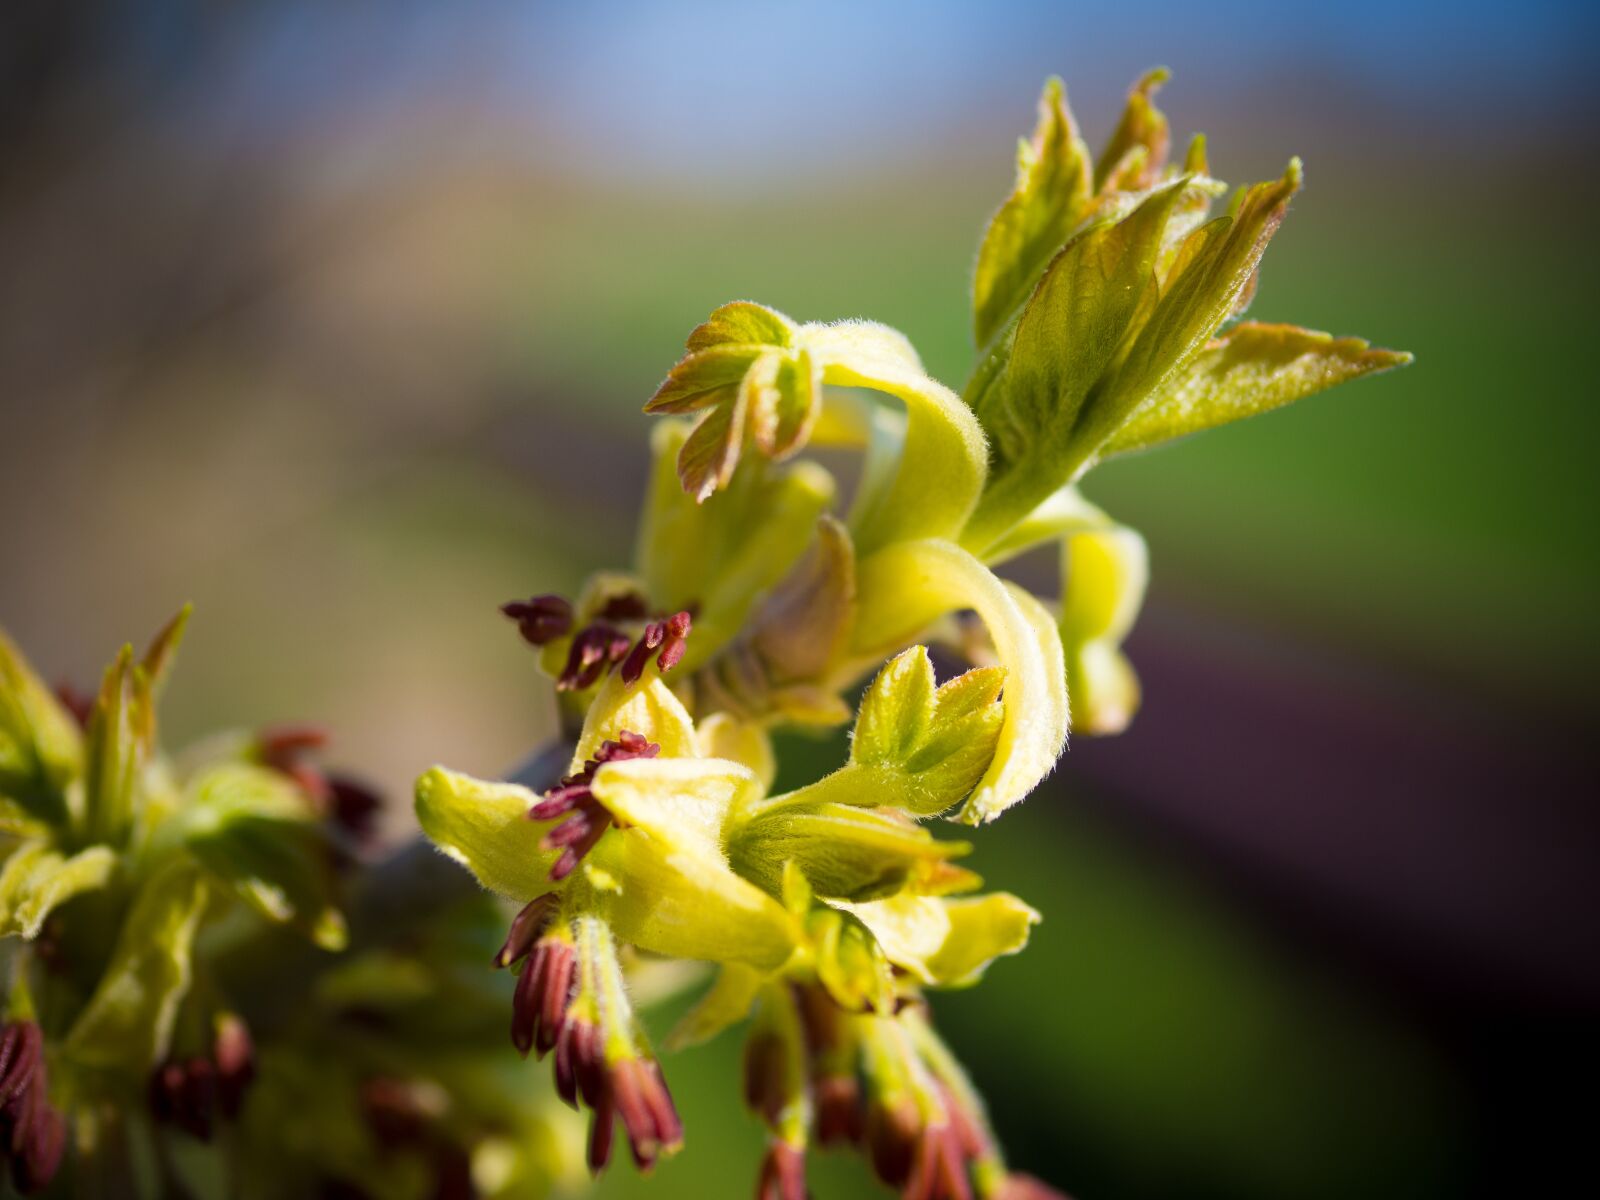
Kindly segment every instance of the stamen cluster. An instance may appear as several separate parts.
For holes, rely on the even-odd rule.
[[[636,639],[623,626],[645,621],[649,614],[649,602],[637,592],[625,592],[608,598],[586,624],[573,633],[565,662],[556,678],[557,691],[584,691],[594,686],[610,670],[620,664],[625,679],[631,683],[640,677],[653,652],[659,651],[656,662],[663,672],[670,671],[682,659],[692,623],[692,613],[686,609],[646,623]],[[502,613],[516,622],[523,639],[539,649],[568,635],[575,621],[573,605],[561,596],[547,594],[501,605]]]
[[[529,820],[548,821],[566,815],[566,819],[550,831],[541,842],[541,849],[562,848],[563,852],[551,869],[549,877],[553,883],[565,879],[613,823],[612,814],[595,799],[591,787],[596,771],[605,763],[657,756],[661,746],[649,742],[640,734],[622,730],[617,740],[606,740],[580,771],[564,778],[527,812]]]

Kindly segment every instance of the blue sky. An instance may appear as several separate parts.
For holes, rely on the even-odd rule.
[[[658,175],[694,171],[731,176],[840,161],[841,145],[871,158],[932,130],[952,131],[1000,112],[1022,122],[1039,79],[1060,72],[1090,128],[1110,118],[1128,81],[1150,64],[1165,63],[1178,72],[1175,112],[1266,109],[1292,85],[1328,81],[1443,137],[1514,137],[1531,123],[1568,121],[1594,107],[1589,59],[1600,40],[1599,5],[1571,0],[1291,3],[1248,0],[1202,3],[1150,0],[1131,4],[888,2],[834,0],[802,5],[720,0],[667,4],[617,3],[286,3],[262,7],[219,47],[198,42],[180,4],[158,2],[129,9],[129,63],[157,79],[183,79],[193,67],[209,102],[198,112],[180,88],[170,94],[193,128],[244,126],[263,135],[339,113],[443,97],[480,106],[541,134],[525,144],[573,169]]]

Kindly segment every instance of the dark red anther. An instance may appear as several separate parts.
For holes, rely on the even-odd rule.
[[[688,611],[681,611],[668,618],[665,624],[665,639],[657,661],[659,669],[664,673],[671,671],[682,659],[686,650],[686,641],[692,627],[692,617]]]
[[[524,601],[512,601],[501,606],[502,614],[517,622],[521,636],[531,645],[541,646],[567,633],[572,625],[573,611],[570,603],[558,595],[539,595]]]
[[[652,652],[661,645],[666,636],[666,628],[663,622],[651,622],[645,628],[639,640],[635,644],[621,667],[621,675],[625,683],[632,684],[641,677]]]
[[[682,1124],[658,1065],[652,1059],[628,1058],[616,1064],[609,1074],[610,1092],[628,1135],[635,1162],[641,1169],[650,1167],[662,1151],[678,1147],[682,1140]]]
[[[564,1102],[574,1109],[578,1109],[578,1093],[576,1064],[574,1059],[575,1043],[575,1023],[567,1022],[562,1028],[559,1035],[554,1062],[554,1076],[557,1093]]]
[[[429,1117],[418,1097],[415,1087],[404,1080],[386,1076],[375,1076],[363,1082],[360,1089],[360,1101],[365,1122],[380,1146],[389,1147],[413,1147],[424,1141],[429,1133]]]
[[[795,986],[793,990],[804,1033],[808,1060],[807,1072],[813,1095],[816,1139],[821,1145],[858,1144],[863,1136],[863,1121],[861,1088],[854,1072],[855,1048],[848,1035],[844,1012],[823,986],[811,984]]]
[[[533,1048],[541,1058],[557,1045],[565,1024],[576,964],[576,949],[565,936],[541,937],[534,946],[518,980],[513,999],[512,1042],[524,1057]]]
[[[557,690],[584,690],[594,685],[606,670],[623,660],[629,651],[631,639],[616,627],[602,622],[596,622],[587,626],[574,637],[565,666],[556,683]]]
[[[561,848],[562,852],[551,869],[549,878],[557,883],[571,873],[612,824],[611,814],[593,795],[591,787],[595,774],[604,763],[654,756],[659,753],[660,746],[631,731],[621,731],[616,740],[606,740],[578,772],[563,779],[527,812],[530,820],[549,821],[565,816],[565,820],[547,833],[540,843],[544,850]]]
[[[941,1089],[941,1095],[947,1111],[951,1130],[963,1154],[970,1159],[980,1158],[990,1150],[989,1141],[977,1116],[969,1111],[949,1089]]]
[[[858,1081],[852,1076],[823,1076],[812,1080],[815,1110],[816,1139],[822,1147],[859,1144],[863,1135],[862,1101]]]
[[[787,1048],[782,1038],[773,1032],[754,1032],[746,1041],[743,1059],[743,1084],[745,1104],[770,1126],[776,1126],[789,1100],[790,1089],[787,1084]]]
[[[35,1021],[9,1022],[0,1035],[0,1104],[7,1104],[29,1088],[42,1059],[43,1042],[41,1030]]]
[[[36,1100],[20,1155],[12,1160],[13,1183],[21,1194],[30,1195],[41,1191],[50,1184],[60,1167],[65,1147],[66,1124],[62,1114],[46,1102]],[[17,1152],[13,1135],[13,1153]]]
[[[580,947],[591,943],[571,940],[567,929],[540,937],[529,953],[517,985],[513,1013],[513,1040],[522,1051],[535,1046],[541,1055],[554,1048],[554,1078],[557,1095],[572,1108],[587,1107],[592,1113],[588,1162],[596,1174],[610,1162],[618,1120],[626,1132],[635,1161],[642,1169],[651,1166],[661,1154],[682,1144],[682,1124],[657,1062],[629,1053],[608,1056],[607,1034],[586,1004],[574,1007],[574,985],[578,975]],[[654,748],[637,735],[624,733],[601,754]],[[515,924],[499,959],[513,954],[525,937]],[[516,921],[538,919],[526,909]]]
[[[597,1175],[608,1165],[614,1137],[615,1115],[610,1098],[602,1097],[595,1105],[591,1125],[587,1159],[592,1174]]]
[[[873,1168],[880,1180],[892,1187],[903,1187],[909,1179],[916,1161],[922,1122],[914,1104],[908,1099],[893,1105],[875,1104],[868,1108],[865,1120],[864,1133]]]
[[[761,1165],[756,1190],[756,1200],[808,1200],[809,1194],[806,1185],[803,1151],[781,1140],[771,1140]]]
[[[60,1167],[65,1141],[65,1124],[61,1114],[50,1104],[42,1032],[35,1021],[8,1022],[0,1032],[0,1157],[9,1163],[13,1185],[23,1194],[32,1194],[48,1186]]]
[[[546,893],[530,902],[521,909],[513,920],[505,942],[492,961],[493,967],[502,968],[509,966],[529,953],[535,942],[545,930],[557,904],[557,896],[553,893]]]

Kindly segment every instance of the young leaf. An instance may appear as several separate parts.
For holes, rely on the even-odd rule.
[[[744,345],[769,345],[787,348],[794,344],[796,327],[793,322],[782,314],[754,302],[735,301],[715,309],[704,323],[694,329],[686,340],[689,351],[698,351],[725,344]]]
[[[145,752],[149,752],[154,748],[156,737],[156,708],[192,612],[192,605],[185,604],[155,636],[134,672],[134,700],[133,719],[136,733]]]
[[[208,889],[201,871],[187,862],[175,859],[150,879],[139,892],[119,934],[112,957],[94,993],[67,1035],[63,1051],[70,1060],[84,1067],[122,1071],[138,1077],[167,1054],[175,1012],[189,986],[192,943],[206,905]]]
[[[976,412],[991,441],[990,481],[962,539],[965,544],[982,550],[1071,477],[1077,463],[1075,446],[1080,413],[1100,379],[1112,366],[1149,289],[1168,217],[1183,191],[1183,180],[1155,190],[1124,218],[1095,224],[1074,237],[1050,264],[1019,319],[1003,374],[975,402]]]
[[[305,824],[239,815],[211,834],[193,837],[188,845],[195,858],[265,918],[297,929],[324,950],[337,951],[346,945],[345,919],[331,901],[329,847],[318,830]]]
[[[1081,466],[1150,395],[1175,367],[1197,354],[1244,298],[1265,250],[1303,179],[1299,159],[1291,160],[1281,179],[1239,190],[1228,215],[1197,229],[1185,242],[1169,275],[1162,282],[1158,303],[1129,344],[1113,375],[1100,387],[1078,423],[1073,467]]]
[[[1113,434],[1100,453],[1101,459],[1146,448],[1277,408],[1342,382],[1410,363],[1410,354],[1371,348],[1365,340],[1339,337],[1287,325],[1244,322],[1223,334],[1164,384]]]
[[[84,826],[88,841],[116,845],[121,843],[132,820],[135,790],[143,756],[143,746],[136,729],[138,706],[131,646],[125,646],[104,675],[102,686],[90,715],[86,743]]]
[[[16,846],[0,872],[0,936],[17,935],[29,940],[38,936],[45,920],[56,907],[78,894],[104,887],[116,867],[117,855],[107,846],[94,846],[70,857],[53,848],[47,840],[39,839]]]
[[[973,283],[974,333],[977,346],[985,347],[1027,297],[1048,261],[1068,238],[1082,218],[1090,197],[1090,171],[1087,151],[1068,109],[1063,85],[1057,77],[1049,79],[1040,98],[1038,122],[1032,137],[1019,143],[1016,181],[1013,192],[990,221],[978,254]]]
[[[1170,142],[1170,130],[1166,116],[1153,104],[1154,93],[1170,79],[1170,71],[1159,67],[1145,73],[1130,91],[1124,112],[1115,131],[1097,161],[1095,169],[1095,185],[1098,192],[1139,190],[1151,186],[1162,174]]]
[[[993,760],[1004,718],[1004,706],[998,702],[1006,671],[997,667],[973,669],[935,689],[932,665],[923,646],[910,648],[886,664],[864,694],[852,744],[851,763],[875,770],[854,802],[896,807],[919,816],[934,816],[967,798]]]
[[[802,345],[796,350],[796,325],[780,313],[744,301],[718,309],[688,337],[687,354],[669,373],[645,407],[647,413],[676,414],[707,410],[679,450],[678,473],[683,488],[700,503],[729,485],[747,435],[767,458],[781,459],[795,453],[805,441],[820,405],[821,369]]]
[[[65,789],[83,771],[83,738],[75,719],[41,680],[9,638],[0,631],[0,797],[10,801],[26,815],[56,827],[66,823]]]

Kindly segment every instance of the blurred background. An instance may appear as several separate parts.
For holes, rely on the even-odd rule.
[[[1041,80],[1060,72],[1091,145],[1109,133],[1128,83],[1155,62],[1177,72],[1162,100],[1178,138],[1208,132],[1214,171],[1234,183],[1276,175],[1291,152],[1305,156],[1309,183],[1271,251],[1254,313],[1415,351],[1414,367],[1095,474],[1085,491],[1149,537],[1154,584],[1131,650],[1146,685],[1146,710],[1124,738],[1076,744],[1046,790],[981,837],[976,865],[1047,914],[1028,953],[937,1010],[988,1095],[1015,1162],[1086,1199],[1546,1195],[1593,1137],[1584,1101],[1600,992],[1594,799],[1597,413],[1592,379],[1597,9],[1579,0],[1431,3],[850,4],[17,2],[0,15],[0,619],[49,676],[88,685],[122,640],[142,640],[184,599],[198,606],[166,718],[171,743],[220,725],[313,718],[337,730],[337,759],[389,787],[404,821],[410,778],[433,761],[492,775],[524,756],[550,729],[548,689],[496,603],[574,586],[589,568],[627,561],[646,457],[641,405],[710,307],[747,296],[808,320],[867,315],[905,330],[934,374],[959,387],[970,364],[967,284],[980,224],[1005,193]],[[735,1102],[733,1038],[668,1064],[692,1129],[687,1150],[645,1185],[616,1169],[602,1196],[745,1195],[761,1139]],[[876,1195],[852,1161],[819,1166],[818,1198]],[[796,758],[820,772],[838,747],[806,745]]]

